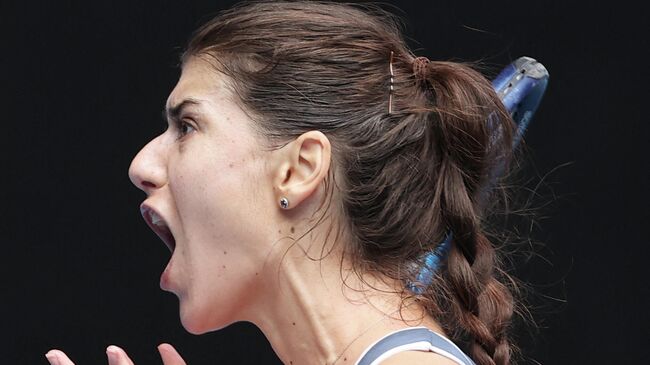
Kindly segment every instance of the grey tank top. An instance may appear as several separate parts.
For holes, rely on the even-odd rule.
[[[414,327],[395,331],[385,336],[366,349],[355,365],[377,365],[391,356],[397,353],[405,351],[427,351],[435,353],[450,359],[460,365],[475,365],[473,361],[466,355],[451,341],[437,333],[425,327]]]

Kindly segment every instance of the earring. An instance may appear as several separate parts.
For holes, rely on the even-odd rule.
[[[280,206],[284,209],[288,209],[289,205],[289,202],[287,198],[286,197],[282,197],[280,200]]]

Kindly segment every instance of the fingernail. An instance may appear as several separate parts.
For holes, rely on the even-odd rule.
[[[117,364],[119,360],[119,354],[118,350],[116,346],[111,345],[107,347],[106,351],[109,361],[110,364]]]
[[[49,352],[45,354],[45,356],[51,365],[59,365],[60,363],[58,357],[55,352],[51,351],[49,351]]]

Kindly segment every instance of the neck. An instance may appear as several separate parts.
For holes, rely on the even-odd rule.
[[[268,279],[258,291],[259,295],[252,306],[246,310],[246,320],[255,324],[261,329],[284,364],[306,364],[331,365],[355,362],[365,348],[389,331],[407,327],[422,325],[441,331],[438,325],[415,303],[404,305],[397,289],[400,284],[367,275],[362,278],[352,271],[342,252],[334,250],[324,258],[313,260],[306,257],[311,252],[305,252],[299,247],[292,247],[283,257],[278,266],[266,273]]]

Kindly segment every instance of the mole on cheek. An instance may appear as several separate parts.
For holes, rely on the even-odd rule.
[[[295,228],[293,227],[292,226],[290,230],[292,234],[293,233],[295,232]]]

